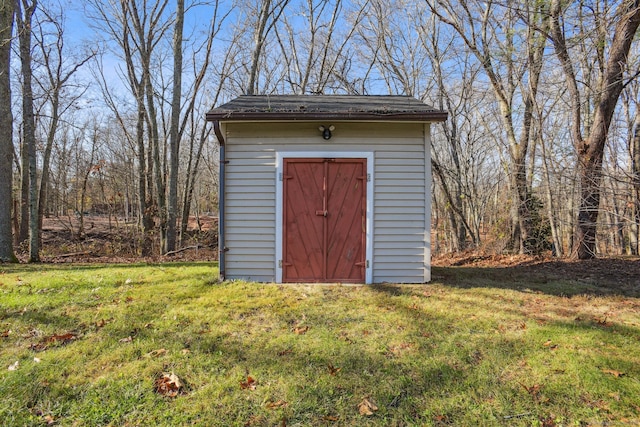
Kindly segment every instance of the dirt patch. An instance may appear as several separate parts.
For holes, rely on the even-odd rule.
[[[141,236],[138,225],[122,218],[97,215],[86,215],[82,219],[75,216],[65,217],[52,217],[43,219],[41,260],[45,262],[112,262],[169,261],[182,260],[189,261],[217,259],[217,236],[218,218],[212,216],[190,217],[184,238],[176,253],[169,256],[156,256],[143,259],[139,257],[140,240]],[[153,253],[159,253],[159,234],[151,234]],[[26,260],[28,254],[26,248],[18,248],[17,255],[22,260]]]
[[[555,280],[562,280],[573,281],[580,284],[594,286],[598,293],[605,293],[619,292],[626,295],[633,296],[640,294],[640,257],[618,257],[600,258],[589,260],[579,260],[559,259],[550,257],[517,255],[494,255],[466,253],[439,256],[433,259],[432,266],[437,267],[443,267],[444,274],[451,267],[482,271],[485,276],[490,275],[494,272],[496,277],[500,276],[514,280],[524,278],[529,278],[540,283],[551,282]]]

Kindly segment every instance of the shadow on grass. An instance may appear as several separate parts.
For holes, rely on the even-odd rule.
[[[508,289],[526,292],[537,292],[557,296],[571,296],[580,295],[640,297],[640,259],[598,259],[594,260],[570,262],[566,261],[546,261],[503,267],[456,266],[432,267],[432,283],[461,288],[489,288]]]

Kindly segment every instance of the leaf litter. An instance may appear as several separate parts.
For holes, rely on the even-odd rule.
[[[179,393],[181,393],[183,389],[183,385],[181,381],[178,376],[172,372],[170,373],[162,373],[155,381],[154,385],[155,391],[159,394],[163,396],[172,398],[177,397]]]

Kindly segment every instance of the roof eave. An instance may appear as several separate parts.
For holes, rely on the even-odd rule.
[[[409,112],[382,112],[378,113],[370,112],[265,112],[257,111],[245,112],[231,111],[213,112],[213,111],[206,114],[207,121],[244,121],[248,122],[253,121],[259,122],[280,121],[324,121],[328,120],[335,121],[379,121],[432,122],[442,122],[447,120],[448,113],[443,111]]]

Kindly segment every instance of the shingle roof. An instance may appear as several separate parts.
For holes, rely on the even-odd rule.
[[[444,121],[447,117],[447,112],[436,109],[410,96],[371,95],[244,95],[209,111],[206,115],[207,121],[274,121],[313,120],[372,121],[412,121],[425,122]]]

